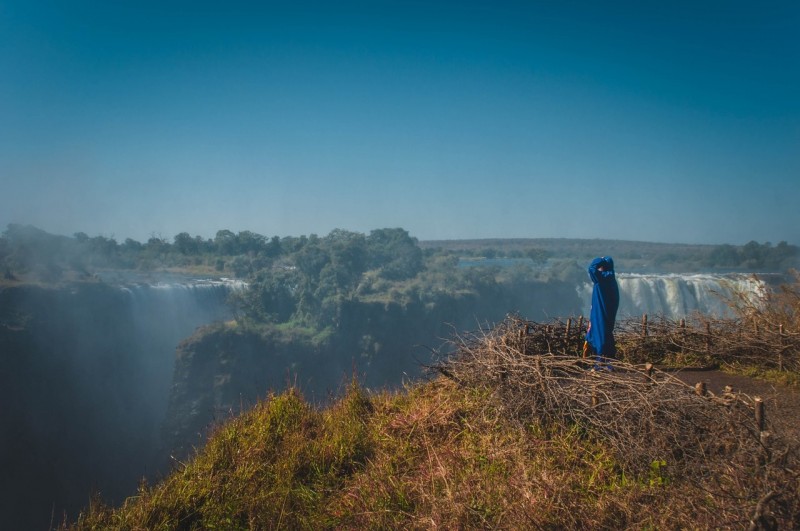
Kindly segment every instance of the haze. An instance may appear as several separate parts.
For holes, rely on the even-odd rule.
[[[68,235],[80,231],[142,241],[154,235],[169,238],[182,231],[211,238],[219,228],[273,235],[325,234],[335,228],[366,232],[378,227],[403,227],[419,239],[506,237],[576,237],[695,243],[800,242],[800,5],[796,2],[431,2],[202,2],[51,2],[12,0],[0,6],[0,229],[17,222]]]

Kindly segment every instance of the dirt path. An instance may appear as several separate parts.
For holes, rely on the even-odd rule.
[[[760,397],[764,400],[767,422],[773,426],[775,430],[800,440],[800,390],[793,388],[748,377],[728,374],[717,370],[706,370],[684,369],[686,370],[670,371],[672,375],[692,386],[699,382],[704,382],[708,390],[715,394],[721,394],[726,385],[732,386],[734,392],[745,394],[751,398]]]

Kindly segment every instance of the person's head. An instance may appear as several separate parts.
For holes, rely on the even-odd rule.
[[[613,259],[609,256],[606,256],[602,257],[602,262],[600,265],[603,271],[612,271],[614,270],[614,266]]]

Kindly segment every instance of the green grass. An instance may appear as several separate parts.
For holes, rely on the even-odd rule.
[[[797,372],[784,370],[768,369],[761,367],[749,365],[735,365],[727,364],[722,366],[723,371],[733,374],[751,377],[797,389],[800,389],[800,376]]]
[[[583,435],[581,430],[535,424],[522,426],[504,417],[483,390],[459,388],[447,380],[435,380],[399,392],[370,395],[353,383],[341,399],[325,410],[314,409],[294,390],[267,398],[250,411],[218,427],[194,457],[159,484],[143,487],[120,507],[112,510],[95,500],[69,529],[384,529],[471,528],[570,527],[645,526],[658,524],[658,513],[634,514],[629,507],[650,501],[659,506],[672,485],[647,478],[633,481],[621,475],[612,455],[601,444]]]

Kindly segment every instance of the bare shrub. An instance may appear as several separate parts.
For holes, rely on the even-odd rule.
[[[731,393],[720,396],[701,392],[665,372],[622,361],[614,362],[612,370],[591,370],[591,362],[575,355],[575,345],[580,342],[580,330],[576,331],[576,339],[570,338],[565,324],[559,321],[543,324],[510,317],[492,329],[456,338],[456,351],[435,368],[440,373],[465,386],[486,388],[499,408],[522,423],[538,422],[580,428],[612,449],[623,473],[638,481],[682,481],[703,489],[722,522],[755,520],[768,504],[775,518],[797,524],[800,496],[797,488],[799,463],[796,443],[771,430],[763,432],[755,421],[753,398]],[[669,333],[666,326],[658,336],[668,351],[707,349],[706,325]],[[655,340],[653,334],[634,331],[631,323],[623,324],[618,339],[625,349],[635,350]],[[729,343],[720,348],[736,348],[739,343]],[[754,352],[752,346],[738,351]]]

